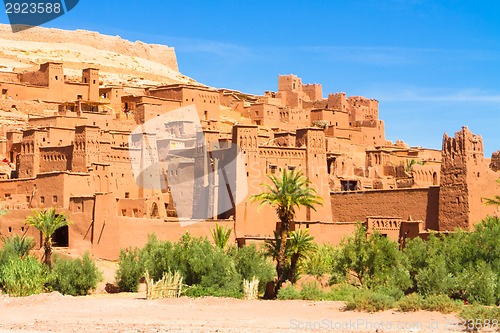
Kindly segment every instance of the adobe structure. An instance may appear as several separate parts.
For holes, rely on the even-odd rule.
[[[39,238],[38,231],[25,227],[24,220],[35,209],[56,207],[58,212],[66,212],[73,224],[58,231],[54,237],[56,245],[89,251],[98,257],[115,259],[121,248],[144,245],[150,233],[156,233],[160,239],[176,240],[187,231],[196,236],[209,236],[216,223],[233,228],[232,238],[241,245],[270,238],[277,226],[278,220],[273,208],[252,203],[249,197],[263,190],[262,183],[269,182],[267,175],[293,169],[303,171],[325,203],[316,210],[300,209],[292,228],[307,228],[319,243],[336,243],[353,231],[357,220],[366,223],[369,233],[377,230],[395,240],[426,235],[431,230],[450,231],[457,227],[470,228],[488,214],[498,214],[497,208],[483,205],[483,198],[500,193],[500,187],[495,181],[500,175],[500,152],[494,153],[491,159],[484,156],[482,140],[465,126],[452,137],[444,134],[442,151],[409,146],[401,141],[393,143],[385,139],[384,122],[379,119],[378,100],[332,92],[324,99],[321,84],[304,84],[296,75],[279,75],[278,90],[255,95],[227,89],[216,89],[200,85],[180,84],[146,87],[99,86],[99,69],[83,69],[81,82],[65,82],[62,63],[45,63],[34,73],[0,73],[1,98],[14,106],[18,101],[39,100],[60,105],[57,113],[29,118],[24,126],[3,126],[0,153],[4,157],[0,171],[0,203],[9,212],[0,218],[0,235],[27,234]],[[145,126],[174,110],[195,105],[199,124],[182,118],[171,122],[168,136]],[[134,172],[133,163],[153,163],[155,159],[172,161],[139,177],[157,177],[167,184],[158,188],[143,186]],[[238,148],[242,173],[227,171],[237,187],[230,187],[226,172],[220,172],[216,165],[226,165],[233,147]],[[152,148],[150,156],[143,151],[144,139]],[[180,193],[172,193],[172,182],[179,185]],[[241,192],[238,184],[246,184],[246,192]],[[244,194],[237,202],[234,191]],[[224,209],[218,209],[229,200],[232,204]],[[224,190],[230,194],[227,201],[222,197]],[[181,195],[182,200],[174,200],[175,195]]]

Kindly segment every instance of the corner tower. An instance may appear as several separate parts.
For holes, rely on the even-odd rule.
[[[477,211],[482,209],[481,194],[485,191],[479,191],[485,175],[485,165],[483,144],[481,136],[473,134],[465,125],[454,137],[450,137],[445,133],[443,139],[442,149],[441,182],[439,198],[439,228],[442,232],[446,230],[451,231],[457,228],[467,229],[475,223],[479,222],[480,216]]]

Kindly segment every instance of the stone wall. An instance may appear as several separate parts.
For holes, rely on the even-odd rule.
[[[439,187],[431,187],[427,188],[416,188],[385,190],[379,190],[331,193],[332,221],[341,222],[365,221],[366,217],[371,216],[383,216],[400,217],[404,220],[410,219],[425,221],[425,229],[437,229],[439,196]]]

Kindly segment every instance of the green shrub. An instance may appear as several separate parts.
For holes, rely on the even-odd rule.
[[[401,299],[396,303],[396,306],[399,311],[406,312],[412,312],[417,311],[422,309],[423,303],[423,297],[416,293],[412,293],[412,294],[407,295]]]
[[[324,275],[332,273],[332,268],[334,264],[335,258],[337,251],[335,247],[327,245],[318,246],[318,249],[302,261],[302,268],[305,273],[309,275],[312,275],[318,278]]]
[[[233,255],[234,257],[236,271],[238,272],[243,279],[250,280],[255,276],[259,281],[259,292],[264,292],[267,281],[272,281],[275,275],[275,268],[272,263],[264,254],[260,252],[254,244],[242,247],[237,249]]]
[[[290,284],[285,287],[280,289],[277,296],[277,299],[282,300],[297,300],[301,298],[301,293],[294,286]]]
[[[436,257],[431,257],[427,267],[420,269],[415,278],[417,283],[418,292],[425,297],[432,295],[443,294],[449,294],[453,288],[454,282],[452,276],[447,269],[444,256],[441,255]]]
[[[332,287],[330,291],[326,293],[325,298],[329,300],[336,301],[342,301],[346,302],[354,300],[353,299],[355,294],[359,292],[359,288],[346,283],[344,283],[339,285]]]
[[[446,295],[441,294],[431,295],[424,299],[422,306],[422,309],[430,311],[435,311],[443,313],[450,313],[456,311],[460,309],[460,301],[455,301],[451,299]]]
[[[151,278],[157,281],[162,278],[164,273],[174,270],[175,263],[173,257],[173,244],[168,241],[162,242],[157,239],[156,235],[153,234],[148,237],[148,241],[144,247],[140,252],[140,258],[139,260],[144,271],[148,271]]]
[[[372,290],[377,293],[388,295],[396,301],[397,301],[404,297],[404,293],[398,287],[394,286],[389,286],[386,285],[382,286],[375,286]]]
[[[45,266],[37,259],[31,256],[26,256],[23,260],[21,257],[13,256],[6,261],[0,268],[0,285],[5,292],[12,296],[26,296],[43,292],[45,291],[45,284],[47,280],[47,275]]]
[[[360,289],[359,292],[353,295],[353,299],[347,302],[346,305],[345,310],[353,310],[371,312],[383,311],[394,307],[395,301],[391,296],[376,292],[366,289]]]
[[[140,251],[136,248],[134,249],[130,248],[127,250],[121,250],[119,256],[119,267],[117,271],[115,276],[116,282],[121,292],[137,292],[139,287],[140,279],[144,273],[143,265],[141,263],[139,259],[139,255]]]
[[[35,245],[34,239],[31,237],[21,237],[18,235],[14,235],[16,236],[2,238],[3,248],[0,252],[0,265],[11,257],[14,256],[20,257],[22,258],[28,255],[29,251],[33,249]]]
[[[194,285],[188,287],[183,291],[183,295],[190,297],[204,297],[209,296],[220,297],[243,298],[243,294],[241,291],[232,289],[232,290],[221,289],[217,288],[209,287],[204,287],[200,285]]]
[[[307,282],[303,284],[302,283],[302,288],[300,291],[300,298],[304,300],[321,300],[325,298],[323,292],[319,289],[318,284],[315,280],[311,282]]]
[[[359,284],[365,287],[372,288],[376,286],[393,286],[398,288],[403,291],[411,286],[410,274],[407,268],[407,259],[399,249],[399,245],[395,242],[377,232],[368,236],[365,228],[362,224],[358,224],[354,233],[342,241],[340,247],[338,254],[334,263],[333,272],[355,278],[355,283]]]
[[[219,249],[213,247],[207,238],[193,238],[187,233],[182,236],[180,241],[174,244],[173,249],[173,257],[174,265],[173,270],[178,270],[185,279],[186,284],[191,285],[198,285],[205,288],[223,289],[227,292],[231,293],[241,291],[243,278],[236,270],[235,264],[231,257]]]
[[[48,281],[48,286],[52,289],[68,295],[78,296],[87,295],[91,290],[95,290],[97,283],[102,280],[102,273],[95,264],[88,253],[85,253],[82,259],[62,259],[56,256]]]
[[[464,321],[465,328],[469,330],[474,330],[482,328],[493,328],[497,330],[499,326],[500,320],[500,307],[491,307],[479,305],[469,305],[467,306],[463,306],[459,313],[459,317]]]
[[[484,262],[477,263],[479,264],[469,266],[462,271],[457,278],[457,286],[456,288],[459,294],[461,294],[463,298],[467,300],[471,303],[475,303],[485,305],[494,305],[497,300],[497,290],[498,278],[489,265]]]

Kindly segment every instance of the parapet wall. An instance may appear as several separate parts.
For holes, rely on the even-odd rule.
[[[332,220],[338,222],[344,222],[365,221],[367,216],[382,216],[401,217],[404,221],[410,218],[415,221],[420,220],[425,222],[424,229],[437,229],[438,223],[439,187],[430,187],[428,188],[416,188],[385,190],[378,190],[331,193]]]

